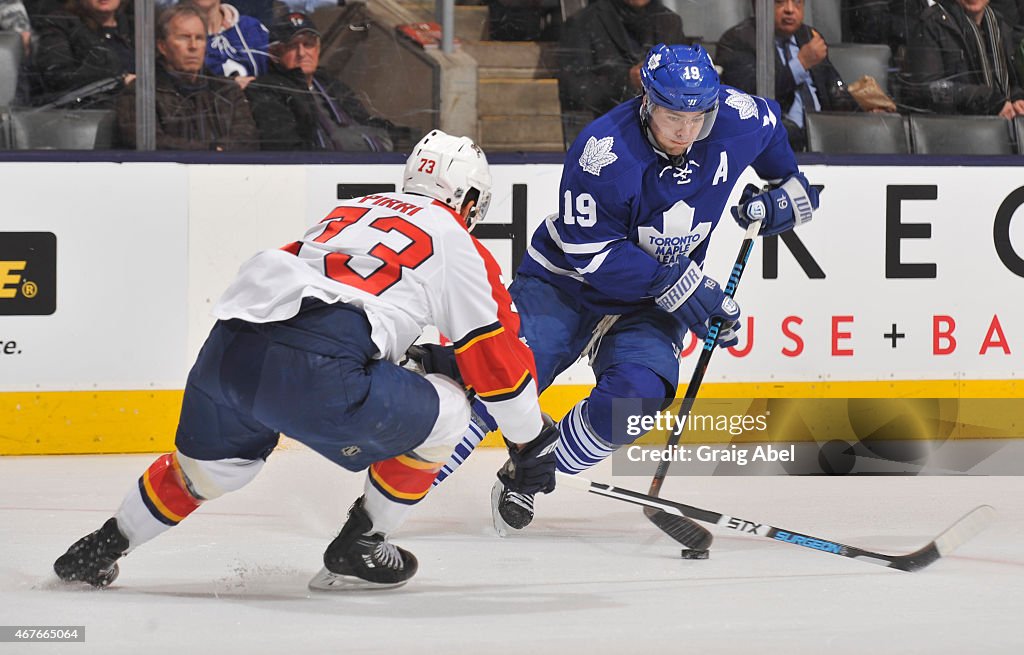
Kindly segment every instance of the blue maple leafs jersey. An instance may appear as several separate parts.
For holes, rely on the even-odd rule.
[[[626,102],[586,126],[567,153],[561,179],[559,212],[545,219],[534,234],[518,273],[542,278],[581,299],[589,308],[605,313],[620,313],[653,304],[653,297],[678,278],[691,260],[702,266],[712,234],[726,208],[727,201],[740,174],[750,165],[765,180],[778,180],[799,171],[776,102],[723,86],[720,91],[718,116],[709,136],[693,144],[679,168],[649,142],[640,118],[640,97]]]

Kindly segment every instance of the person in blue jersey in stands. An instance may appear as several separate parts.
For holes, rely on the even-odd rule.
[[[536,231],[510,290],[521,317],[521,335],[534,352],[541,389],[584,354],[589,354],[597,386],[560,421],[556,453],[558,471],[575,475],[638,438],[612,425],[612,404],[617,399],[646,399],[641,411],[651,414],[669,405],[679,381],[679,353],[688,330],[704,339],[711,318],[724,320],[716,344],[724,348],[738,343],[740,308],[701,267],[736,181],[748,166],[770,184],[766,190],[749,184],[732,213],[742,228],[762,218],[761,235],[776,235],[810,220],[819,195],[798,168],[777,103],[721,84],[710,57],[702,47],[658,44],[647,53],[641,72],[643,94],[617,106],[585,127],[567,152],[560,185],[558,212],[546,218]],[[528,526],[534,515],[533,495],[519,492],[500,471],[491,497],[498,534]],[[437,481],[456,468],[493,425],[482,411]]]

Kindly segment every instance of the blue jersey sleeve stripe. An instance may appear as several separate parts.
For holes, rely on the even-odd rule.
[[[554,225],[554,220],[559,215],[555,214],[548,217],[545,222],[549,238],[564,252],[568,254],[595,254],[603,250],[610,244],[614,242],[614,240],[576,244],[566,243],[562,240]]]
[[[610,251],[605,251],[592,258],[591,262],[585,267],[576,269],[579,274],[584,275],[596,272],[604,262],[608,256]]]
[[[539,251],[538,251],[532,243],[528,245],[527,254],[538,264],[546,270],[554,274],[569,277],[583,282],[583,276],[574,271],[558,267],[549,260]]]

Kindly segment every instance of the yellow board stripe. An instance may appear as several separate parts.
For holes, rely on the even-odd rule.
[[[504,327],[500,327],[496,329],[482,334],[475,337],[463,345],[454,350],[455,354],[460,354],[478,342],[485,339],[490,338],[504,332]]]
[[[174,449],[174,436],[182,399],[182,390],[119,391],[100,391],[0,392],[0,455],[87,454],[118,453],[166,453]],[[701,398],[1024,398],[1024,380],[930,380],[926,381],[706,383],[700,389]],[[549,388],[541,397],[541,408],[555,418],[563,416],[591,390],[589,385],[560,385]],[[491,433],[483,445],[505,447],[497,433]],[[683,385],[676,394],[682,396],[686,389]]]
[[[147,469],[142,478],[147,495],[152,504],[168,519],[176,523],[180,523],[185,517],[178,515],[169,509],[162,501],[155,492],[150,481],[149,470]]]
[[[166,453],[174,449],[174,437],[182,401],[183,390],[120,390],[114,391],[0,392],[0,455],[83,454],[123,453]]]

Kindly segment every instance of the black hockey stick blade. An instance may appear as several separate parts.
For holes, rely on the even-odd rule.
[[[906,555],[888,555],[818,537],[719,513],[582,478],[558,473],[558,486],[571,488],[658,510],[666,514],[690,518],[747,534],[881,566],[909,572],[919,571],[948,555],[975,536],[993,522],[996,514],[992,506],[984,505],[976,507],[922,548]]]
[[[662,510],[651,507],[644,507],[644,513],[651,522],[663,532],[674,540],[690,549],[697,550],[708,550],[713,542],[713,536],[706,528],[683,516],[670,514]]]

